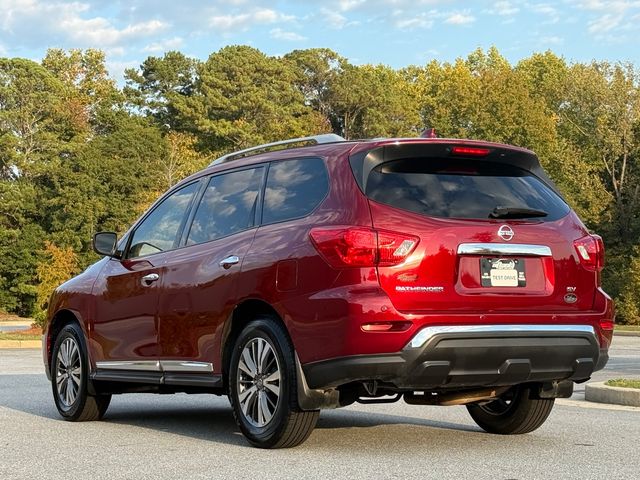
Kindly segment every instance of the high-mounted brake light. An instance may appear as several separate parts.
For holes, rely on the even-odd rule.
[[[574,241],[574,246],[578,255],[577,255],[580,262],[586,269],[593,271],[599,271],[603,269],[605,260],[604,251],[604,245],[601,237],[597,235],[588,235]]]
[[[486,156],[490,153],[490,149],[484,148],[473,147],[457,146],[453,146],[451,152],[453,155],[481,157]]]
[[[377,230],[364,227],[319,227],[311,230],[310,237],[315,247],[328,263],[335,268],[389,266],[400,264],[413,252],[419,241],[418,237],[401,233],[382,230]]]

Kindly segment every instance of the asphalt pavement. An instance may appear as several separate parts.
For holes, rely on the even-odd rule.
[[[36,350],[0,350],[0,479],[173,479],[182,478],[313,479],[317,478],[354,479],[426,478],[453,479],[603,479],[640,479],[640,408],[593,404],[583,400],[584,387],[578,386],[572,399],[558,401],[548,421],[538,431],[522,436],[500,436],[483,433],[471,420],[464,407],[428,407],[407,405],[402,402],[388,405],[354,405],[344,409],[322,412],[316,429],[307,442],[294,449],[269,451],[250,448],[236,427],[226,398],[207,395],[168,395],[134,394],[115,396],[103,422],[69,423],[60,419],[53,404],[50,386],[42,370],[40,352]],[[640,378],[640,337],[615,337],[608,369],[594,374],[594,381],[623,376]]]

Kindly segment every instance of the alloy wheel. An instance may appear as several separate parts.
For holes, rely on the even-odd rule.
[[[274,416],[280,400],[280,389],[281,371],[278,359],[275,351],[271,344],[264,338],[259,337],[252,339],[245,344],[238,363],[237,380],[237,390],[238,402],[244,416],[249,423],[256,427],[265,427]]]
[[[55,372],[56,390],[60,403],[66,408],[70,408],[75,402],[80,390],[82,370],[82,367],[79,347],[75,339],[68,337],[61,343],[57,354],[55,366]]]

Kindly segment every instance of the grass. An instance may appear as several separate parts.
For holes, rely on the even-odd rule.
[[[6,332],[0,332],[0,340],[22,341],[37,340],[41,340],[42,330],[38,327],[33,327],[26,330],[22,330]]]
[[[640,332],[640,325],[616,325],[615,328],[616,330],[623,331]]]
[[[605,385],[609,386],[618,387],[640,389],[640,380],[622,379],[613,379],[606,382],[605,381]]]

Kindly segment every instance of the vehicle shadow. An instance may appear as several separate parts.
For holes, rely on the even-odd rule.
[[[231,408],[226,398],[209,395],[173,395],[130,394],[114,396],[110,407],[102,422],[110,426],[124,425],[193,438],[200,440],[230,445],[249,446],[235,424]],[[374,430],[376,436],[382,436],[392,444],[402,443],[409,429],[424,440],[418,443],[423,446],[429,443],[430,432],[448,430],[458,441],[462,441],[461,435],[467,435],[480,430],[470,425],[371,411],[357,411],[353,408],[325,411],[321,413],[315,432],[310,441],[324,448],[342,448],[349,443],[367,442]],[[64,422],[54,407],[49,384],[41,375],[0,375],[0,406],[53,421]],[[346,444],[338,439],[348,436],[352,440]],[[363,405],[355,408],[369,408]]]

